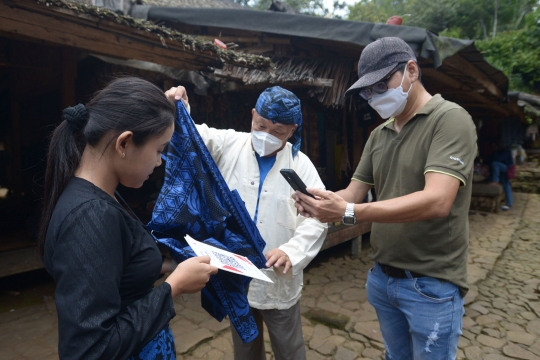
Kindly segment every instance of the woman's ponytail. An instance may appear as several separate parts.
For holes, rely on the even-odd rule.
[[[88,121],[88,113],[84,105],[78,103],[78,105],[64,109],[63,114],[64,121],[56,128],[52,135],[48,150],[47,159],[47,165],[45,177],[44,190],[43,207],[38,240],[38,247],[40,256],[43,257],[45,239],[49,223],[54,209],[59,198],[79,164],[84,147],[86,142],[84,138],[83,131]]]

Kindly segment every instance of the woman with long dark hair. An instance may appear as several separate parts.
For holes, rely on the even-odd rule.
[[[159,88],[144,80],[136,78],[120,78],[111,82],[85,106],[80,104],[64,110],[62,123],[55,129],[49,146],[39,247],[47,270],[56,281],[55,299],[58,316],[60,359],[175,359],[174,341],[168,323],[175,314],[173,298],[182,293],[194,293],[204,287],[209,278],[217,269],[209,264],[209,257],[196,257],[183,262],[169,275],[165,282],[154,288],[153,284],[165,269],[160,252],[154,240],[139,220],[129,214],[114,195],[118,184],[138,189],[161,162],[161,155],[171,138],[174,130],[175,108]]]

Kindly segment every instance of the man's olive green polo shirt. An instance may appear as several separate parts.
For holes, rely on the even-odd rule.
[[[425,173],[430,172],[441,173],[459,179],[461,185],[449,215],[445,217],[422,221],[403,223],[373,223],[371,235],[372,257],[380,263],[450,281],[460,287],[463,296],[467,290],[468,214],[472,186],[473,165],[477,152],[475,126],[469,114],[459,105],[445,100],[439,95],[435,95],[402,129],[399,133],[395,132],[393,118],[375,129],[368,139],[359,164],[353,176],[353,180],[373,185],[376,191],[378,201],[388,200],[423,190],[425,185]]]

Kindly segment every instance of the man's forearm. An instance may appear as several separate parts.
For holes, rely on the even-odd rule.
[[[344,190],[337,191],[336,194],[343,198],[345,200],[350,203],[351,202],[356,203],[355,199],[358,197],[351,191],[347,189],[342,189]]]
[[[449,214],[450,207],[440,195],[423,190],[404,196],[388,200],[355,205],[355,214],[358,220],[383,223],[399,223],[419,221],[444,217]]]
[[[336,192],[337,196],[338,195],[346,201],[350,203],[361,203],[364,199],[368,192],[370,188],[369,186],[362,184],[353,184],[358,186],[350,186],[345,189]]]
[[[348,201],[355,203],[355,215],[358,220],[390,223],[419,221],[434,218],[444,217],[448,215],[459,190],[460,181],[454,177],[429,171],[426,175],[426,183],[424,189],[407,195],[388,200],[364,204],[360,204],[369,189],[367,184],[351,182],[348,188],[336,194],[331,192],[312,188],[307,190],[316,195],[317,201],[302,194],[297,194],[300,211],[323,222],[339,221],[345,212]]]

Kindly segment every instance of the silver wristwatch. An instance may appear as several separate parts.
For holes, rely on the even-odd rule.
[[[346,210],[344,215],[342,218],[342,223],[345,225],[353,225],[356,223],[356,219],[354,211],[354,203],[348,203],[346,207]]]

